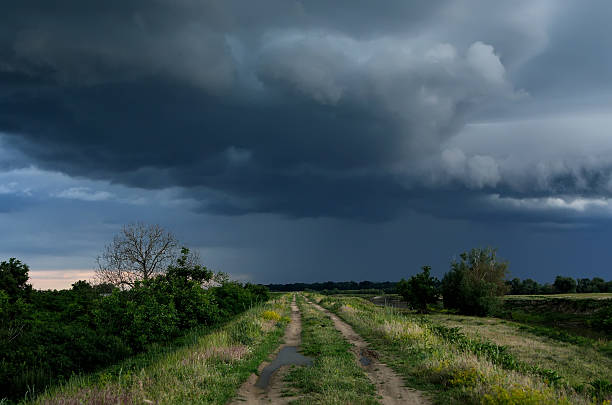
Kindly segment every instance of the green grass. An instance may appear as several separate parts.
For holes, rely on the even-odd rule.
[[[486,340],[507,348],[508,352],[523,364],[534,367],[539,366],[545,369],[553,370],[568,383],[573,386],[587,385],[592,381],[603,379],[612,381],[612,358],[606,355],[602,355],[598,341],[573,335],[561,334],[555,329],[527,326],[494,318],[488,318],[454,315],[427,315],[431,322],[451,328],[460,328],[463,333],[473,339]]]
[[[444,324],[442,316],[453,319],[453,315],[420,316],[390,308],[378,307],[360,298],[326,297],[318,296],[322,304],[339,315],[370,343],[381,355],[381,360],[403,375],[411,386],[431,392],[437,403],[446,404],[450,403],[531,404],[591,403],[594,395],[599,395],[599,401],[608,396],[606,381],[610,373],[596,363],[603,357],[592,351],[592,357],[584,361],[594,367],[572,381],[569,376],[571,363],[564,365],[555,359],[559,348],[554,341],[546,347],[550,357],[549,362],[544,368],[529,359],[529,350],[540,351],[540,347],[521,346],[524,352],[515,351],[516,347],[496,341],[491,337],[465,330],[462,324],[467,320],[457,322],[460,326]],[[476,331],[492,329],[485,318],[473,318],[471,328]],[[512,338],[518,333],[517,342],[522,340],[521,331],[514,329],[507,331]],[[571,353],[566,357],[582,355],[580,346],[577,352]],[[530,336],[536,342],[538,337]],[[501,320],[498,324],[504,326]]]
[[[138,404],[146,403],[169,404],[197,403],[206,404],[224,404],[235,395],[239,387],[258,366],[278,346],[289,318],[289,296],[283,296],[271,302],[254,307],[230,322],[212,331],[198,330],[189,335],[182,346],[173,348],[163,347],[154,348],[146,354],[129,360],[97,374],[72,377],[65,385],[51,389],[33,401],[38,404],[103,404],[107,403]],[[274,311],[282,316],[281,321],[265,320],[263,311]]]
[[[563,332],[555,334],[561,339],[569,340],[569,335],[580,336],[593,340],[610,341],[608,334],[602,325],[602,321],[608,316],[612,308],[612,294],[604,293],[597,294],[568,294],[548,296],[509,296],[504,299],[503,306],[497,315],[499,317],[533,326],[548,327],[550,331],[540,330],[542,334],[551,332],[553,328]],[[610,352],[611,347],[606,342],[602,346],[604,350]]]
[[[543,299],[565,298],[576,299],[612,299],[612,293],[568,293],[566,294],[558,294],[536,295],[507,295],[503,298],[511,300],[516,299],[522,300]]]
[[[349,351],[350,345],[334,327],[333,323],[328,317],[305,302],[300,295],[298,302],[302,316],[302,353],[314,358],[312,367],[301,367],[290,370],[285,379],[291,388],[295,390],[300,397],[295,403],[300,404],[377,404],[375,397],[375,388],[370,382],[363,370],[359,367],[353,354]]]

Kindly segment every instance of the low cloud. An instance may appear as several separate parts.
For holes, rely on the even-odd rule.
[[[68,189],[60,191],[52,196],[59,198],[73,199],[87,201],[103,201],[108,200],[114,197],[113,194],[106,191],[98,191],[92,190],[86,187],[73,187]]]
[[[269,0],[247,5],[229,0],[225,2],[163,2],[146,5],[130,1],[86,7],[62,2],[53,15],[45,1],[3,10],[6,22],[0,30],[0,129],[3,133],[0,158],[7,148],[17,152],[11,168],[23,161],[45,170],[141,190],[179,189],[177,198],[199,212],[223,214],[272,213],[298,217],[339,217],[370,221],[388,220],[421,204],[412,205],[416,195],[436,196],[437,215],[451,215],[443,201],[459,193],[472,202],[492,193],[509,198],[606,197],[612,187],[610,161],[597,149],[608,141],[593,135],[590,149],[579,145],[584,133],[596,133],[597,125],[579,116],[569,125],[554,124],[543,119],[500,119],[543,95],[523,86],[531,64],[558,42],[558,18],[577,6],[525,1],[504,5],[458,1],[416,6],[393,0],[384,10],[366,1],[355,4]],[[98,190],[87,185],[55,190],[54,197],[88,201],[122,200],[107,190]],[[550,63],[540,70],[555,70]]]

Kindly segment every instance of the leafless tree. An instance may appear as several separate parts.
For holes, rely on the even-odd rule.
[[[98,268],[96,272],[96,280],[101,283],[111,283],[121,288],[132,287],[136,281],[149,279],[166,271],[168,265],[172,263],[179,255],[179,243],[173,234],[158,225],[148,225],[141,223],[135,223],[124,226],[121,232],[115,236],[112,242],[106,246],[103,252],[97,259]],[[194,256],[193,260],[198,260]]]

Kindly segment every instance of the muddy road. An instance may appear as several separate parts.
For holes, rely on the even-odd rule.
[[[333,322],[336,329],[340,331],[346,340],[353,345],[352,350],[357,360],[375,386],[381,402],[384,405],[407,404],[430,404],[430,402],[420,391],[406,387],[402,378],[388,366],[378,360],[378,356],[376,352],[368,348],[367,342],[351,328],[352,327],[330,311],[309,300],[306,301],[318,310],[324,312]]]
[[[286,404],[297,398],[286,395],[283,379],[291,365],[309,365],[312,361],[298,352],[301,341],[301,315],[294,296],[291,305],[291,320],[285,332],[284,338],[284,342],[272,355],[273,360],[270,362],[263,362],[258,368],[258,374],[252,374],[246,382],[239,389],[237,395],[229,404]]]

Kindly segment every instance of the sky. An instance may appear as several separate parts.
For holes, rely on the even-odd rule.
[[[509,2],[466,0],[425,2],[350,0],[259,0],[124,0],[118,1],[30,0],[0,4],[0,260],[16,257],[29,265],[34,288],[68,288],[75,280],[91,278],[97,256],[125,223],[157,223],[170,230],[187,246],[199,252],[205,265],[242,281],[280,283],[337,280],[395,280],[413,275],[425,264],[440,278],[463,250],[492,246],[509,265],[511,276],[551,282],[557,274],[612,279],[612,29],[612,3],[604,0],[520,0]]]

